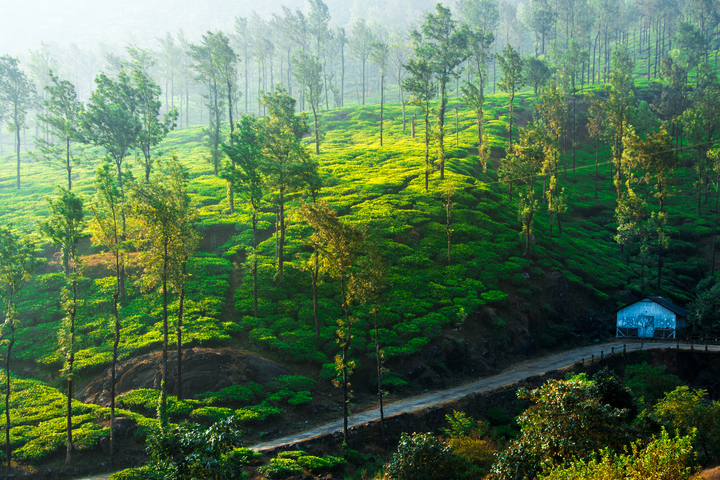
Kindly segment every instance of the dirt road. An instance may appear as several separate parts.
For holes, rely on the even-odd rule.
[[[574,364],[584,360],[589,362],[594,354],[596,361],[602,354],[610,356],[614,347],[615,354],[622,354],[624,342],[609,342],[575,349],[530,360],[509,366],[507,370],[491,377],[483,378],[466,385],[424,395],[408,398],[386,406],[384,410],[385,417],[413,411],[459,399],[471,393],[488,391],[500,387],[513,384],[527,377],[544,374],[546,372]],[[260,452],[278,447],[303,441],[321,435],[342,431],[344,421],[340,420],[328,424],[251,447],[252,449]],[[348,418],[348,427],[380,419],[379,408],[354,415]],[[677,344],[657,343],[625,342],[627,352],[645,349],[675,347]],[[680,349],[690,349],[692,345],[680,343]],[[720,346],[710,346],[709,350],[720,351]]]

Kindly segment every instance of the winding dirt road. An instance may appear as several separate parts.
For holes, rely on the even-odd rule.
[[[601,353],[608,357],[614,348],[616,355],[622,353],[624,343],[628,352],[642,349],[650,349],[676,347],[676,343],[654,342],[649,343],[616,341],[579,348],[560,353],[537,358],[509,366],[507,370],[491,377],[483,378],[466,385],[424,395],[412,397],[387,405],[384,409],[385,417],[414,411],[462,398],[472,393],[489,391],[499,387],[511,385],[527,377],[541,375],[549,371],[572,365],[583,360],[590,361],[594,354],[596,360],[600,359]],[[251,447],[255,451],[261,452],[282,446],[297,443],[318,436],[342,431],[343,421],[341,419],[328,424]],[[375,409],[348,417],[348,427],[379,420],[380,416],[379,409]],[[679,348],[689,350],[692,345],[680,343]],[[708,346],[709,350],[720,351],[720,346]],[[699,346],[695,344],[695,349],[704,348]]]

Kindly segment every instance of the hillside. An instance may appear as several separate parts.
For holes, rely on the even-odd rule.
[[[696,283],[707,275],[712,216],[694,214],[693,171],[683,166],[675,175],[676,194],[667,201],[669,241],[660,290],[652,288],[655,267],[641,266],[627,248],[623,254],[615,241],[615,190],[611,183],[607,150],[601,151],[598,201],[592,192],[595,152],[580,121],[576,167],[562,176],[568,208],[562,219],[562,233],[552,232],[542,203],[537,213],[529,256],[525,256],[515,202],[497,176],[508,138],[506,99],[499,95],[486,98],[486,128],[493,150],[486,175],[478,158],[474,118],[457,99],[451,100],[448,119],[446,181],[433,172],[428,193],[424,191],[423,126],[411,107],[405,131],[399,105],[385,106],[385,145],[379,146],[379,105],[341,108],[322,113],[322,152],[317,158],[323,183],[320,195],[347,223],[364,226],[390,270],[379,313],[381,343],[389,370],[384,385],[397,396],[439,387],[493,372],[518,356],[612,336],[612,311],[641,293],[640,276],[647,282],[644,291],[686,304]],[[321,335],[315,340],[310,273],[305,267],[311,251],[305,242],[311,232],[296,213],[303,191],[294,193],[288,206],[285,274],[281,284],[276,278],[274,211],[265,205],[260,220],[259,315],[252,317],[252,282],[246,254],[252,243],[249,207],[239,200],[234,215],[228,213],[225,181],[213,175],[202,141],[202,126],[173,131],[159,148],[165,157],[175,154],[190,172],[189,191],[199,213],[200,249],[190,261],[184,338],[188,347],[230,348],[267,358],[306,378],[295,386],[271,384],[240,392],[207,392],[204,398],[177,401],[173,422],[186,418],[209,421],[241,407],[247,416],[248,434],[257,438],[272,428],[263,422],[308,404],[334,410],[339,394],[330,385],[335,366],[337,321],[342,315],[337,282],[324,275],[319,287]],[[17,331],[18,389],[44,392],[35,398],[42,403],[47,395],[60,398],[62,358],[58,343],[60,288],[63,281],[57,251],[44,245],[45,262],[18,299],[21,328]],[[80,243],[86,267],[78,318],[76,366],[79,383],[97,378],[109,365],[112,350],[111,293],[114,287],[106,266],[109,258],[86,238]],[[0,222],[32,231],[49,213],[45,199],[63,175],[24,156],[22,191],[15,191],[13,157],[0,159]],[[159,350],[162,343],[161,303],[156,291],[141,291],[135,269],[131,271],[128,301],[121,306],[121,361]],[[353,314],[357,319],[351,353],[358,365],[352,382],[359,403],[374,402],[373,316],[368,305],[354,305]],[[62,410],[18,421],[13,442],[17,449],[49,428],[55,440],[17,458],[30,463],[53,457],[61,448]],[[141,425],[151,425],[156,395],[139,391],[124,403]],[[90,199],[93,193],[93,172],[99,160],[91,154],[88,166],[76,170],[75,189]],[[516,129],[533,118],[535,96],[525,92],[516,99]],[[97,424],[91,415],[107,418],[106,408],[77,404],[91,426]],[[95,448],[107,426],[99,425],[88,432],[88,449]],[[459,131],[455,147],[454,109],[457,105]],[[452,186],[449,221],[447,215],[447,184]],[[410,118],[416,116],[415,139],[410,136]],[[653,97],[641,84],[639,97]],[[131,163],[137,178],[143,178],[138,165]],[[177,303],[171,305],[171,319],[177,315]],[[448,223],[451,234],[448,260]]]

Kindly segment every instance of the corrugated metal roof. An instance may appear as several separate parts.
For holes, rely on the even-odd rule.
[[[672,311],[678,315],[684,317],[691,315],[691,312],[688,311],[670,302],[662,297],[658,296],[646,296],[634,302],[628,304],[616,310],[616,312],[641,301],[648,299]]]
[[[681,316],[687,317],[692,313],[668,301],[662,297],[658,296],[648,296],[648,298]]]

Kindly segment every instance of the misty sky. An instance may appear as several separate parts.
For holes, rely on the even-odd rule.
[[[203,31],[221,29],[230,33],[236,16],[249,16],[254,9],[261,17],[266,18],[271,14],[281,12],[281,5],[307,11],[306,0],[73,0],[0,0],[0,14],[3,19],[3,25],[0,29],[0,54],[23,55],[30,49],[37,49],[42,41],[59,44],[64,46],[75,43],[82,48],[90,47],[100,42],[119,45],[133,43],[147,47],[156,47],[155,38],[169,31],[174,33],[181,27],[190,39],[196,39]],[[345,25],[353,15],[364,16],[374,13],[372,9],[380,4],[381,0],[325,0],[330,8],[334,24]],[[432,8],[434,2],[430,0],[384,0],[382,4],[403,4],[423,8]]]

